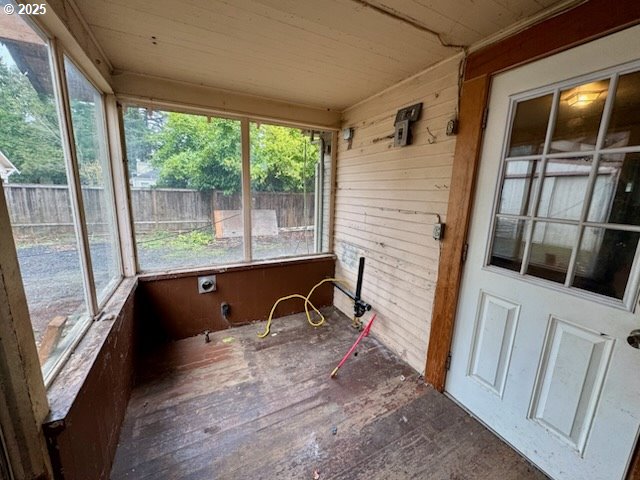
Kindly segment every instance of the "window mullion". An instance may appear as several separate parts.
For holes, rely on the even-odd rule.
[[[252,220],[251,211],[252,207],[251,202],[251,191],[250,162],[250,131],[248,118],[242,118],[241,123],[241,141],[242,163],[242,200],[243,222],[243,236],[244,260],[249,263],[252,259]]]
[[[579,228],[568,266],[567,275],[565,281],[565,286],[570,287],[575,279],[576,262],[578,253],[584,232],[584,227],[593,198],[593,194],[598,175],[601,151],[605,138],[610,116],[613,109],[617,84],[618,75],[614,75],[609,82],[609,88],[602,115],[600,127],[596,141],[595,154],[592,161],[592,166],[585,194],[583,206],[580,217]]]
[[[540,165],[537,184],[535,188],[534,195],[531,207],[531,212],[529,216],[529,226],[526,235],[525,249],[523,253],[522,263],[520,272],[523,276],[526,272],[528,267],[534,230],[534,218],[536,217],[540,201],[543,186],[548,154],[550,150],[550,146],[556,121],[560,94],[559,89],[555,89],[549,117],[549,122],[547,128],[544,148],[543,149],[543,154]]]
[[[72,211],[82,268],[85,297],[90,315],[94,317],[98,312],[98,304],[89,247],[88,234],[85,218],[80,179],[77,163],[77,155],[71,117],[70,101],[65,77],[63,52],[58,44],[54,39],[51,43],[53,77],[54,81],[62,134],[62,143],[69,183]]]
[[[107,133],[109,138],[110,164],[113,174],[114,197],[116,205],[116,222],[119,232],[121,264],[124,275],[128,277],[135,275],[139,271],[131,210],[131,198],[124,140],[124,120],[121,107],[112,94],[105,98],[105,111],[107,119]]]

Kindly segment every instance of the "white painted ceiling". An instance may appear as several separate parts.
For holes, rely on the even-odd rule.
[[[426,30],[437,32],[446,44],[471,45],[556,4],[556,0],[76,0],[77,6],[116,72],[127,71],[209,86],[312,106],[341,110],[457,53],[458,49],[443,46],[437,36]],[[404,18],[420,28],[386,14],[381,9]]]

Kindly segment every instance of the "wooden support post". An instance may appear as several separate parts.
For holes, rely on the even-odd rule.
[[[0,265],[0,378],[2,379],[0,391],[0,424],[6,445],[10,463],[16,478],[52,478],[52,471],[42,428],[42,424],[49,410],[46,394],[22,281],[5,198],[3,189],[0,182]]]
[[[251,181],[250,174],[250,131],[248,118],[242,118],[241,124],[242,160],[242,192],[243,232],[244,260],[248,262],[252,261],[252,217],[251,213],[252,207]]]

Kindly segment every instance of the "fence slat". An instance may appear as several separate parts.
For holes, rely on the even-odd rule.
[[[182,189],[146,189],[132,188],[131,192],[134,222],[137,232],[145,232],[160,229],[166,231],[184,231],[205,226],[213,220],[213,210],[241,210],[241,194],[226,195],[220,191],[202,191]],[[18,238],[23,237],[74,234],[68,186],[57,185],[6,184],[4,189],[14,233]],[[305,206],[305,195],[301,193],[252,192],[253,209],[275,210],[279,228],[288,228],[312,225],[314,217],[314,193],[307,193]],[[92,225],[103,225],[106,212],[102,210],[104,190],[100,188],[87,187],[83,189],[86,221]]]

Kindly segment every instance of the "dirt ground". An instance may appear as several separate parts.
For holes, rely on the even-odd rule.
[[[32,244],[18,245],[18,255],[22,277],[31,317],[35,338],[39,345],[47,325],[56,315],[69,316],[86,312],[78,251],[72,238],[64,242],[55,244]],[[241,239],[231,239],[223,241],[217,241],[212,244],[190,248],[152,245],[143,241],[138,243],[138,253],[141,271],[153,271],[189,268],[212,265],[218,265],[241,262],[243,258],[243,248]],[[313,231],[280,233],[277,237],[254,237],[253,242],[254,259],[262,259],[313,253]],[[92,242],[92,261],[98,286],[109,282],[109,273],[105,266],[108,262],[111,246],[108,242],[98,243]]]

